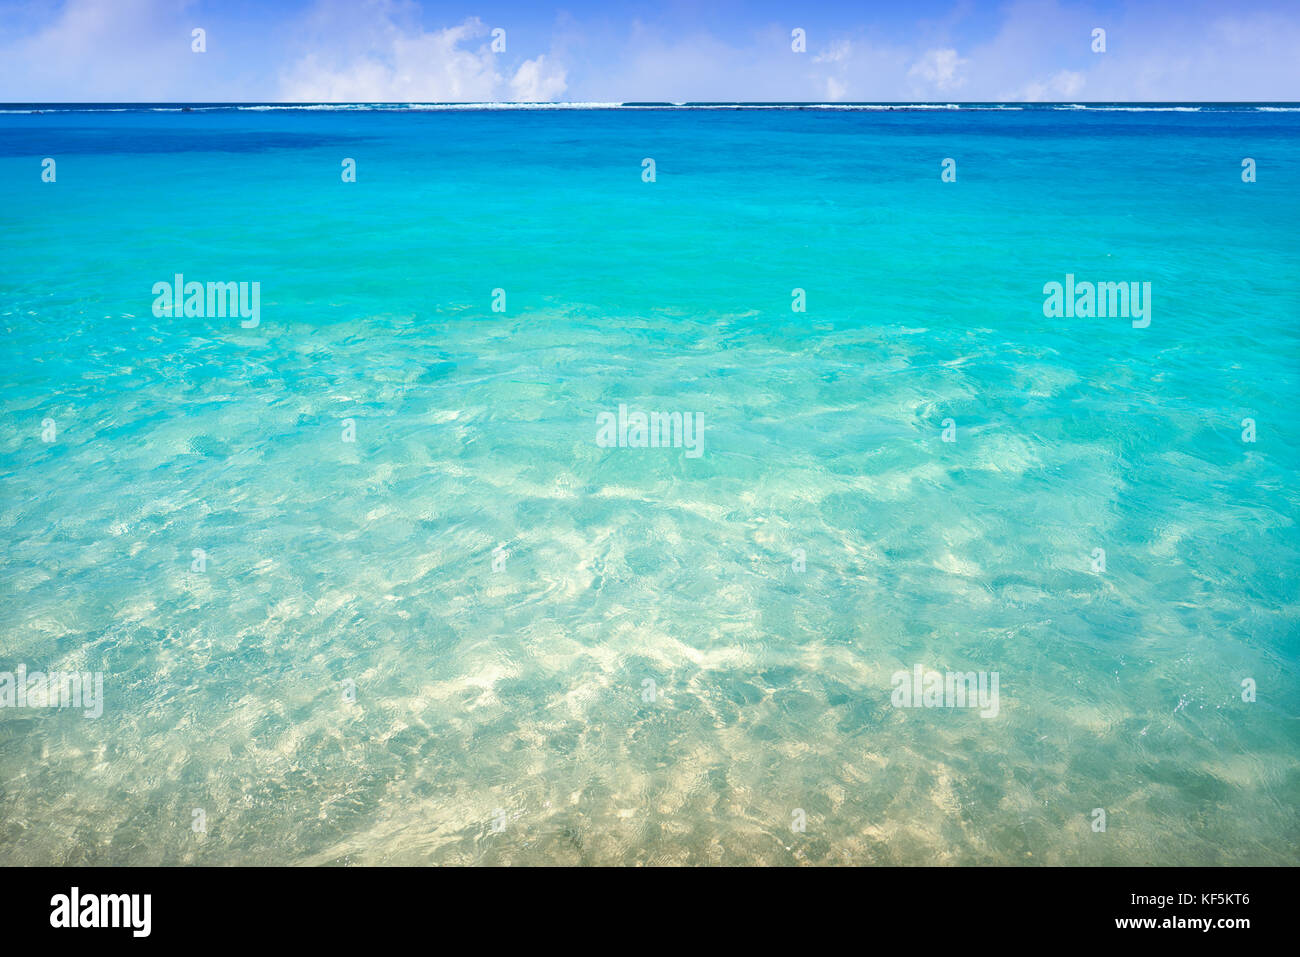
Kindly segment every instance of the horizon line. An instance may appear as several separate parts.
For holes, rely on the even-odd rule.
[[[1300,106],[1300,100],[1058,100],[846,100],[842,101],[824,100],[789,101],[777,100],[728,101],[710,100],[689,101],[619,100],[600,101],[594,100],[548,101],[504,100],[446,101],[442,100],[269,100],[88,100],[0,101],[0,107],[35,106],[380,106],[514,106],[532,108],[563,107],[585,108],[642,107],[672,108],[677,107],[813,106],[822,107],[877,106],[922,106],[953,107],[991,105],[1004,106],[1083,106],[1114,105],[1152,106],[1242,106],[1261,105]]]

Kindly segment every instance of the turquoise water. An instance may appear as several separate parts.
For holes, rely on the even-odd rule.
[[[1300,112],[1251,108],[951,110],[61,110],[0,112],[0,669],[102,671],[105,711],[93,721],[70,709],[0,708],[0,863],[1297,864],[1300,840],[1298,467],[1300,463]],[[893,707],[891,676],[914,668],[999,674],[999,711]],[[1078,280],[1151,282],[1151,320],[1045,317],[1044,283]],[[620,408],[699,415],[704,451],[598,445],[597,416]],[[260,319],[153,314],[153,285],[186,280],[260,282]],[[1242,183],[1242,158],[1257,160],[1258,182]],[[957,182],[940,181],[943,158],[957,160]],[[356,159],[357,182],[341,182],[342,159]],[[42,158],[56,160],[56,183],[41,182]]]

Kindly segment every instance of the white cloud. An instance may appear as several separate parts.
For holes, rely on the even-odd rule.
[[[525,61],[516,72],[510,83],[513,100],[520,102],[541,102],[554,100],[564,93],[566,86],[565,70],[561,67],[548,66],[544,54],[533,59]]]
[[[497,69],[497,58],[485,41],[476,49],[467,49],[464,44],[489,33],[483,23],[475,17],[453,27],[427,32],[418,28],[401,28],[391,18],[379,23],[376,37],[364,52],[312,52],[298,60],[281,77],[279,98],[294,101],[485,101],[497,98],[504,81]]]
[[[409,102],[450,101],[551,100],[562,96],[567,88],[565,67],[549,54],[521,61],[492,51],[489,26],[475,16],[451,26],[425,27],[420,6],[400,0],[319,0],[305,18],[298,41],[300,55],[280,74],[277,98],[298,101],[386,101]]]
[[[909,78],[921,80],[924,84],[936,91],[945,93],[953,91],[963,86],[967,79],[959,74],[969,61],[959,57],[955,49],[946,48],[928,50],[912,67],[908,73]]]
[[[6,8],[0,3],[0,101],[41,102],[78,101],[124,102],[173,98],[203,99],[214,75],[222,75],[230,60],[210,29],[210,53],[198,54],[191,52],[191,29],[212,26],[191,12],[192,3],[168,3],[164,0],[69,0],[64,4],[50,7],[48,17],[38,21],[35,9]]]
[[[1009,99],[1039,102],[1057,102],[1076,98],[1086,85],[1086,80],[1083,73],[1076,71],[1062,70],[1043,81],[1035,81],[1030,83],[1016,95]]]
[[[849,56],[851,52],[851,43],[847,40],[840,40],[825,51],[817,54],[813,57],[813,62],[817,63],[828,62],[838,62],[843,60]]]
[[[828,38],[825,49],[813,56],[791,52],[789,31],[779,27],[722,35],[696,31],[680,33],[638,23],[627,38],[619,38],[612,57],[587,45],[586,54],[566,61],[569,95],[578,100],[729,101],[816,101],[874,95],[897,84],[906,72],[907,58],[896,50],[874,44],[857,34]]]

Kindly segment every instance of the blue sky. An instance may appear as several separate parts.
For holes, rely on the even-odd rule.
[[[1062,100],[1300,100],[1300,3],[1290,0],[1071,2],[1064,0],[907,0],[903,2],[622,2],[615,0],[567,2],[455,3],[409,0],[193,0],[0,0],[0,101],[447,101],[542,100],[589,102],[641,100],[861,101]],[[191,52],[191,30],[206,30],[206,53]],[[806,53],[791,50],[791,31],[806,31]],[[1106,30],[1106,52],[1092,51],[1092,33]],[[491,50],[494,28],[505,30],[505,51]]]

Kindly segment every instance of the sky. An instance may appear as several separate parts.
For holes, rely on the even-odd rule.
[[[566,102],[689,101],[1300,101],[1300,0],[1142,0],[1138,2],[1046,0],[926,0],[834,2],[587,0],[552,5],[545,0],[487,3],[383,0],[0,0],[0,102],[403,102],[562,101]],[[194,30],[203,30],[204,51],[195,52]],[[1096,30],[1104,30],[1105,50],[1094,50]],[[795,50],[795,30],[803,30],[804,50]]]

